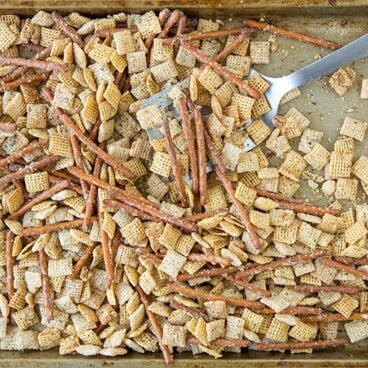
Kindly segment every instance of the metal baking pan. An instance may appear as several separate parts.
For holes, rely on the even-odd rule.
[[[206,18],[219,19],[236,27],[248,16],[257,17],[263,16],[274,24],[344,44],[368,32],[368,0],[312,0],[308,1],[288,0],[269,1],[265,0],[188,0],[171,1],[167,0],[105,0],[101,1],[81,0],[1,0],[0,5],[0,14],[9,14],[30,15],[41,9],[48,11],[56,10],[66,14],[72,11],[77,11],[87,14],[111,14],[122,11],[133,12],[141,12],[147,10],[158,10],[165,7],[178,8],[190,15]],[[220,367],[224,368],[229,367],[235,368],[246,367],[260,368],[283,367],[313,368],[318,367],[368,367],[368,356],[367,341],[354,345],[317,351],[312,354],[271,353],[250,351],[239,354],[229,353],[219,360],[203,355],[194,356],[190,353],[175,354],[174,366],[183,368]],[[292,102],[281,107],[281,113],[285,113],[290,107],[295,106],[312,121],[311,128],[325,131],[323,143],[329,150],[340,129],[343,119],[346,115],[368,121],[368,100],[359,99],[361,80],[368,77],[368,60],[364,59],[353,64],[353,68],[357,73],[357,79],[351,91],[342,99],[327,86],[327,76],[300,88],[303,95]],[[14,352],[0,351],[0,368],[13,368],[22,366],[33,368],[45,366],[55,367],[89,367],[93,368],[116,367],[140,368],[146,364],[153,368],[164,366],[161,354],[143,354],[131,353],[121,358],[66,356],[59,356],[57,350],[40,352]],[[270,76],[279,76],[287,74],[329,52],[321,48],[278,37],[279,51],[271,56],[271,64],[257,67],[260,72]],[[300,189],[300,195],[324,206],[323,199],[314,193],[306,185]],[[368,140],[358,146],[358,153],[368,154]],[[256,37],[267,41],[269,34],[260,32]]]

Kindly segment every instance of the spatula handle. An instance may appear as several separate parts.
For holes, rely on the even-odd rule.
[[[334,71],[340,67],[362,58],[368,56],[368,33],[341,48],[322,58],[283,78],[285,83],[288,87],[290,89],[300,86],[319,77]]]

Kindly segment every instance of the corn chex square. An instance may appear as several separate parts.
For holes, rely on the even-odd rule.
[[[26,184],[26,189],[29,193],[33,193],[43,191],[48,189],[49,187],[48,173],[46,172],[35,172],[37,173],[28,174],[24,176],[25,186]]]
[[[339,301],[332,305],[332,308],[336,311],[344,316],[344,317],[349,318],[350,316],[353,312],[359,305],[359,301],[351,296],[346,294],[344,294],[342,298]]]
[[[170,346],[185,347],[186,345],[186,337],[187,333],[186,330],[187,330],[185,326],[181,326],[173,325],[169,323],[165,322],[163,326],[163,333],[162,340],[163,344]]]
[[[349,244],[353,244],[355,243],[365,236],[368,232],[364,224],[365,223],[361,221],[357,221],[345,231],[345,238],[348,243]]]
[[[300,177],[304,171],[307,165],[307,163],[301,155],[294,151],[291,151],[287,153],[285,161],[281,165],[279,170],[281,174],[294,181],[298,182]]]
[[[177,252],[172,250],[168,250],[158,269],[163,272],[167,274],[175,279],[180,271],[184,265],[186,261],[186,257],[183,256]]]
[[[301,222],[301,224],[298,231],[297,240],[304,244],[313,249],[315,249],[315,248],[322,233],[322,231],[315,228],[309,224],[305,222]]]
[[[368,122],[355,119],[354,119],[350,117],[345,117],[344,122],[339,133],[346,136],[351,137],[361,142],[365,141],[364,140],[365,134],[368,127]]]
[[[320,144],[319,143],[315,143],[312,149],[304,156],[304,160],[314,169],[317,170],[321,170],[328,164],[330,157],[330,152],[326,149]]]
[[[356,199],[358,188],[358,181],[357,179],[345,178],[338,178],[336,184],[336,189],[334,194],[336,199],[355,201]]]
[[[330,165],[329,167],[331,178],[341,178],[339,177],[347,178],[351,176],[353,163],[353,155],[351,154],[340,154],[333,151],[332,153],[331,151],[330,161]]]
[[[251,41],[250,44],[250,54],[251,60],[253,64],[269,64],[270,43],[267,41]]]
[[[298,341],[311,341],[315,339],[317,335],[318,330],[318,326],[317,325],[307,324],[300,321],[297,324],[291,328],[289,332],[289,336],[297,340]]]
[[[353,165],[352,169],[352,173],[357,177],[364,183],[368,183],[368,157],[363,155],[361,155],[355,162]]]

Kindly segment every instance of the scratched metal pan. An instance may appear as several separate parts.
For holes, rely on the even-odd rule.
[[[314,35],[344,44],[368,32],[368,1],[312,0],[306,2],[295,0],[281,0],[272,2],[265,0],[182,0],[178,1],[158,0],[119,0],[90,1],[86,0],[1,0],[0,5],[0,14],[11,14],[30,15],[39,10],[57,10],[63,13],[78,11],[88,14],[110,14],[121,11],[140,12],[147,10],[157,10],[165,7],[178,8],[191,15],[223,20],[236,27],[247,16],[263,16],[280,26]],[[258,352],[251,351],[238,354],[225,354],[223,359],[215,360],[204,355],[194,356],[188,353],[175,355],[174,366],[184,368],[218,367],[225,368],[238,368],[245,367],[260,368],[283,367],[315,368],[330,367],[368,367],[368,349],[367,341],[355,345],[317,351],[312,354],[289,354]],[[285,113],[291,106],[295,106],[310,119],[312,128],[324,131],[323,145],[331,149],[331,143],[336,138],[344,117],[348,115],[359,119],[368,120],[368,100],[361,100],[359,96],[361,80],[368,77],[368,60],[363,59],[352,65],[357,74],[357,81],[345,97],[340,98],[327,86],[327,76],[302,87],[302,96],[292,102],[281,107],[281,113]],[[89,367],[93,368],[112,367],[140,368],[147,364],[152,368],[163,367],[161,354],[143,354],[131,353],[121,358],[66,356],[59,356],[57,351],[33,352],[4,352],[0,353],[0,368],[12,368],[24,366],[30,368],[47,367]],[[260,72],[270,76],[279,76],[287,74],[329,52],[313,46],[278,37],[279,51],[271,56],[271,64],[259,67]],[[299,195],[323,205],[322,199],[305,186],[299,190]],[[368,154],[368,140],[358,147],[360,153]],[[268,39],[269,35],[261,32],[256,38],[264,40]]]

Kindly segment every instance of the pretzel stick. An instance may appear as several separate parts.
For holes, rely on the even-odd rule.
[[[16,88],[23,84],[29,84],[34,82],[46,80],[49,76],[49,74],[47,73],[44,73],[40,74],[34,74],[20,78],[16,80],[1,85],[0,90],[0,91],[17,89]]]
[[[173,173],[177,187],[182,206],[184,208],[188,207],[188,202],[185,190],[185,187],[182,176],[182,171],[180,165],[177,160],[174,143],[173,142],[168,121],[165,121],[163,124],[167,150],[170,158]]]
[[[212,68],[219,74],[225,78],[226,80],[230,81],[236,85],[240,89],[244,91],[252,97],[258,100],[261,96],[261,93],[247,83],[237,77],[220,64],[215,61],[209,57],[208,57],[198,49],[194,47],[187,41],[182,41],[181,45],[188,51],[194,55],[200,62],[205,64]]]
[[[340,216],[340,212],[339,210],[323,208],[313,206],[309,204],[302,204],[287,202],[278,202],[279,206],[279,208],[286,209],[290,209],[296,212],[298,212],[315,215],[319,215],[330,214],[336,216]]]
[[[308,205],[308,202],[306,202],[301,199],[299,199],[283,195],[256,188],[254,188],[256,191],[258,196],[259,196],[267,198],[278,201],[285,202],[296,203]]]
[[[112,239],[111,248],[111,257],[113,261],[114,263],[115,261],[115,259],[119,245],[120,245],[121,235],[120,231],[117,228],[114,235],[114,238]]]
[[[341,339],[323,340],[311,341],[301,342],[297,342],[275,343],[259,343],[255,344],[255,350],[261,351],[278,350],[283,350],[306,349],[320,349],[328,347],[332,347],[340,345],[344,345],[349,343],[349,340],[345,338],[339,338]]]
[[[71,134],[70,138],[73,155],[75,163],[76,166],[82,170],[84,170],[81,155],[81,151],[79,143],[77,138],[75,134]],[[80,179],[80,184],[82,189],[83,195],[84,200],[87,200],[89,191],[89,188],[85,180]]]
[[[128,205],[139,209],[142,211],[147,213],[161,221],[167,222],[180,228],[188,232],[198,231],[198,227],[194,224],[189,222],[184,219],[179,218],[166,213],[160,210],[149,201],[139,196],[116,187],[112,187],[107,183],[92,176],[83,172],[76,167],[72,167],[67,169],[74,175],[81,177],[85,180],[96,185],[101,188],[106,189],[109,195]]]
[[[83,219],[76,219],[76,220],[65,222],[61,222],[54,224],[50,224],[42,226],[37,227],[23,228],[20,234],[20,235],[25,237],[43,234],[49,232],[60,231],[60,230],[76,228],[80,227],[83,223]]]
[[[221,50],[214,58],[213,60],[219,63],[220,63],[225,60],[228,55],[230,54],[240,45],[247,39],[249,39],[249,36],[255,32],[255,30],[254,29],[244,28],[237,38],[231,43],[226,47]]]
[[[199,229],[196,224],[189,222],[184,219],[171,215],[156,208],[146,204],[132,197],[128,197],[127,195],[124,195],[120,192],[121,190],[118,191],[116,187],[112,187],[106,191],[109,195],[130,206],[138,209],[156,218],[157,221],[161,221],[169,223],[173,225],[182,229],[187,232],[195,232]]]
[[[347,265],[340,263],[328,258],[322,258],[321,257],[320,262],[329,267],[331,267],[343,272],[351,274],[363,279],[364,280],[368,280],[368,273],[366,272],[361,271]]]
[[[264,290],[260,288],[259,288],[254,285],[250,283],[239,280],[238,280],[234,277],[227,274],[226,273],[223,277],[228,280],[239,286],[244,288],[254,293],[263,297],[268,298],[272,296],[272,292],[268,290]]]
[[[162,27],[168,19],[170,17],[171,13],[169,9],[166,8],[161,11],[160,12],[158,16],[159,22],[161,26]],[[145,41],[145,46],[149,49],[150,49],[152,45],[155,38],[155,36],[149,36]]]
[[[210,320],[208,316],[200,311],[198,309],[183,305],[184,304],[179,303],[174,300],[171,300],[170,303],[170,307],[174,309],[174,310],[178,310],[178,309],[182,310],[186,312],[192,316],[196,318],[202,318],[204,321],[209,322]]]
[[[37,170],[45,166],[58,160],[59,160],[59,156],[53,156],[55,155],[51,156],[48,156],[45,158],[31,164],[15,172],[6,175],[0,178],[0,185],[3,184],[10,182],[8,181],[16,180],[20,179],[26,175],[32,173]]]
[[[69,184],[67,180],[63,180],[46,190],[42,192],[24,204],[16,211],[9,216],[8,215],[8,219],[13,220],[18,218],[37,204],[49,198],[55,194],[56,193],[68,187]]]
[[[154,208],[158,209],[160,207],[155,203],[150,201],[139,195],[135,193],[124,190],[117,187],[113,187],[108,183],[98,178],[86,173],[78,168],[74,166],[75,167],[69,167],[68,170],[73,176],[80,178],[103,189],[113,191],[115,195],[119,194],[122,196],[128,197]]]
[[[179,274],[177,277],[177,281],[185,281],[194,279],[199,278],[204,278],[214,276],[224,275],[239,272],[239,268],[237,267],[229,267],[225,268],[215,268],[201,271],[191,274]]]
[[[220,347],[248,347],[250,343],[248,340],[242,339],[217,339],[210,342],[210,345]],[[200,340],[195,338],[190,338],[187,340],[187,344],[191,345],[200,344],[201,344]]]
[[[103,256],[107,278],[105,287],[108,289],[110,286],[113,280],[114,276],[114,267],[109,247],[109,241],[107,233],[103,230],[104,212],[102,212],[100,206],[99,207],[98,211],[98,215],[100,230],[100,234]]]
[[[161,38],[159,39],[166,37],[169,32],[172,28],[179,20],[182,16],[183,18],[183,13],[177,9],[175,9],[171,14],[166,21],[162,30],[157,36],[157,38]]]
[[[124,203],[109,199],[104,199],[103,204],[104,202],[104,205],[110,208],[119,209],[123,210],[124,212],[136,217],[137,217],[144,221],[154,221],[158,220],[154,217],[134,207],[124,204]]]
[[[187,102],[194,116],[195,125],[196,129],[196,138],[198,149],[198,172],[199,182],[200,204],[204,207],[206,203],[207,189],[207,178],[206,155],[205,143],[204,132],[204,126],[202,118],[202,114],[200,109],[194,105],[193,101],[191,100],[190,93],[186,93],[187,98]]]
[[[17,130],[17,125],[14,123],[6,122],[2,122],[4,123],[0,123],[0,130],[4,132],[13,132]]]
[[[283,314],[304,315],[321,315],[324,309],[315,307],[295,306],[297,307],[290,307],[286,308],[280,312],[278,313]],[[270,315],[271,314],[275,314],[275,312],[272,308],[264,307],[266,308],[259,309],[258,308],[257,313]]]
[[[43,295],[46,312],[47,318],[48,321],[52,320],[53,316],[52,290],[48,273],[48,259],[46,254],[44,250],[42,248],[39,252],[40,272],[41,270],[42,283]]]
[[[64,72],[68,69],[66,64],[60,64],[52,63],[45,61],[34,59],[27,59],[14,57],[10,57],[0,56],[0,63],[4,64],[13,65],[26,66],[32,68],[38,68],[46,70],[55,71],[59,71]]]
[[[97,192],[97,188],[95,184],[91,184],[90,187],[86,204],[85,214],[83,226],[86,230],[89,227],[93,213],[96,201]],[[93,173],[93,177],[99,178],[102,167],[102,160],[100,157],[96,157]]]
[[[77,44],[81,47],[84,47],[84,43],[80,37],[72,27],[68,25],[64,18],[59,14],[55,11],[53,11],[51,15],[57,26],[68,36],[69,36],[72,41]]]
[[[90,132],[89,137],[92,141],[95,141],[97,139],[99,131],[100,125],[101,127],[102,122],[100,118],[98,118],[96,122],[93,126],[93,127]]]
[[[16,187],[18,189],[22,191],[22,193],[26,193],[24,186],[22,183],[16,180],[12,180],[12,182]],[[2,169],[6,174],[10,174],[13,172],[7,168],[2,168]]]
[[[147,251],[142,250],[138,250],[137,253],[138,256],[149,260],[157,267],[161,264],[163,256],[162,258],[161,255],[157,253],[155,254],[150,253]]]
[[[197,157],[194,139],[189,115],[187,107],[186,100],[183,95],[178,101],[178,106],[182,120],[182,124],[184,136],[186,140],[186,146],[187,144],[189,162],[191,171],[192,185],[192,189],[194,194],[198,193],[199,188],[198,169]]]
[[[178,284],[171,282],[166,285],[170,290],[194,298],[199,298],[212,301],[224,301],[230,304],[237,306],[245,307],[256,311],[261,314],[274,314],[275,312],[272,308],[266,307],[261,303],[257,301],[246,300],[237,298],[220,295],[213,294],[200,290],[179,286]],[[280,313],[285,314],[293,314],[298,315],[302,314],[311,315],[318,315],[322,313],[322,309],[313,307],[295,306],[297,307],[290,307],[286,308]]]
[[[293,256],[291,257],[285,258],[270,262],[266,264],[257,266],[253,268],[239,272],[236,276],[236,278],[240,278],[255,275],[263,272],[270,271],[276,268],[284,266],[288,266],[294,264],[301,263],[308,260],[313,260],[321,257],[325,255],[325,252],[321,250],[322,251],[318,251],[306,254]]]
[[[139,285],[138,286],[137,284],[136,289],[143,304],[144,305],[147,316],[151,324],[152,329],[157,339],[163,355],[166,364],[171,364],[172,362],[172,356],[168,347],[168,346],[163,344],[162,339],[163,335],[161,326],[159,322],[157,320],[155,314],[150,311],[149,308],[150,302],[149,304],[148,298],[144,291],[143,291]]]
[[[34,141],[18,151],[0,160],[0,167],[3,167],[16,160],[33,151],[46,145],[49,141],[49,137],[46,137],[39,140]]]
[[[189,41],[209,39],[214,39],[223,38],[227,37],[231,35],[239,35],[243,30],[243,28],[236,28],[232,29],[222,30],[218,31],[204,32],[203,33],[195,32],[187,34],[178,35],[178,36],[172,38],[168,38],[164,39],[164,45],[168,45],[184,41]]]
[[[248,308],[259,309],[263,307],[261,303],[254,301],[246,300],[233,297],[230,297],[222,295],[211,294],[211,293],[200,290],[187,287],[183,287],[177,284],[173,283],[169,283],[165,286],[173,292],[177,292],[186,296],[194,298],[199,298],[211,301],[224,301],[228,303],[236,306],[240,306]]]
[[[110,165],[118,171],[128,179],[133,179],[134,177],[130,170],[129,170],[120,164],[107,153],[94,143],[90,138],[86,137],[80,129],[75,125],[73,121],[61,108],[57,107],[55,110],[59,118],[68,129],[69,129],[70,133],[76,135],[80,141],[86,145],[87,147],[108,164]],[[42,90],[43,95],[47,102],[51,104],[53,99],[51,91],[45,86]]]
[[[207,212],[205,212],[188,216],[184,216],[185,220],[195,222],[212,217],[218,215],[223,215],[225,216],[228,212],[228,210],[224,208],[225,209],[219,209]]]
[[[46,48],[44,47],[36,44],[30,43],[22,43],[17,46],[22,47],[23,47],[31,51],[41,52],[42,51]]]
[[[322,286],[308,285],[296,285],[298,286],[294,286],[294,290],[297,291],[314,293],[323,292],[334,292],[349,293],[354,294],[366,290],[366,288],[353,287],[349,286],[337,285],[330,285],[332,286],[326,285]]]
[[[318,315],[312,316],[306,316],[300,317],[301,321],[306,323],[310,323],[331,322],[348,321],[357,320],[367,320],[368,318],[368,314],[366,313],[353,313],[348,317],[343,316],[339,313],[327,313],[325,314]]]
[[[31,69],[31,67],[27,66],[21,66],[8,75],[1,79],[1,84],[6,83],[12,81],[18,77],[19,76],[24,75],[27,71]],[[38,53],[31,59],[29,60],[43,60],[50,56],[52,47],[52,45],[49,46]]]
[[[214,264],[218,264],[226,266],[230,266],[231,264],[231,259],[226,257],[209,255],[198,253],[190,253],[187,258],[188,260],[195,261],[205,261]]]
[[[67,180],[68,184],[68,188],[83,196],[82,190],[81,187],[76,184],[70,180]],[[52,184],[57,184],[63,181],[63,179],[56,177],[52,175],[49,175],[49,182]]]
[[[87,246],[84,253],[83,254],[76,263],[74,267],[73,271],[70,277],[72,278],[70,279],[76,279],[80,273],[82,269],[87,263],[89,259],[97,245],[97,243],[92,244],[94,245],[88,246]]]
[[[14,259],[12,253],[13,253],[13,249],[14,233],[9,230],[8,230],[6,234],[6,284],[8,297],[9,301],[13,296],[15,292],[14,285]]]
[[[183,15],[178,21],[177,29],[176,32],[176,36],[179,36],[183,34],[185,30],[187,21],[187,18]],[[175,43],[174,46],[174,54],[176,55],[180,46],[178,43]]]
[[[242,222],[245,226],[249,234],[253,244],[259,250],[261,247],[260,241],[253,225],[250,221],[248,215],[245,210],[241,202],[235,197],[235,193],[231,183],[228,179],[226,173],[226,168],[219,153],[218,152],[208,132],[204,129],[205,140],[211,154],[216,167],[216,172],[220,179],[226,191],[229,195],[231,201],[237,209],[240,218]]]
[[[74,177],[64,172],[51,169],[46,167],[42,170],[48,172],[49,174],[62,180],[67,180],[75,183],[79,183],[79,178]]]
[[[253,19],[248,19],[244,21],[245,25],[249,27],[255,28],[259,30],[263,30],[274,34],[304,42],[310,43],[319,46],[333,49],[334,50],[341,48],[339,44],[329,41],[324,40],[319,38],[291,31],[268,24],[265,22],[258,21]]]
[[[114,83],[116,85],[119,87],[121,83],[122,79],[124,75],[124,72],[116,72]]]
[[[361,259],[359,258],[344,257],[338,256],[340,257],[334,257],[334,259],[335,261],[349,265],[349,264],[354,265],[368,265],[368,259],[366,258]]]
[[[105,38],[111,36],[115,33],[121,32],[124,31],[131,31],[129,32],[134,33],[138,32],[138,29],[134,27],[132,28],[116,27],[118,28],[113,28],[97,30],[94,31],[94,35],[97,37],[101,38]]]

